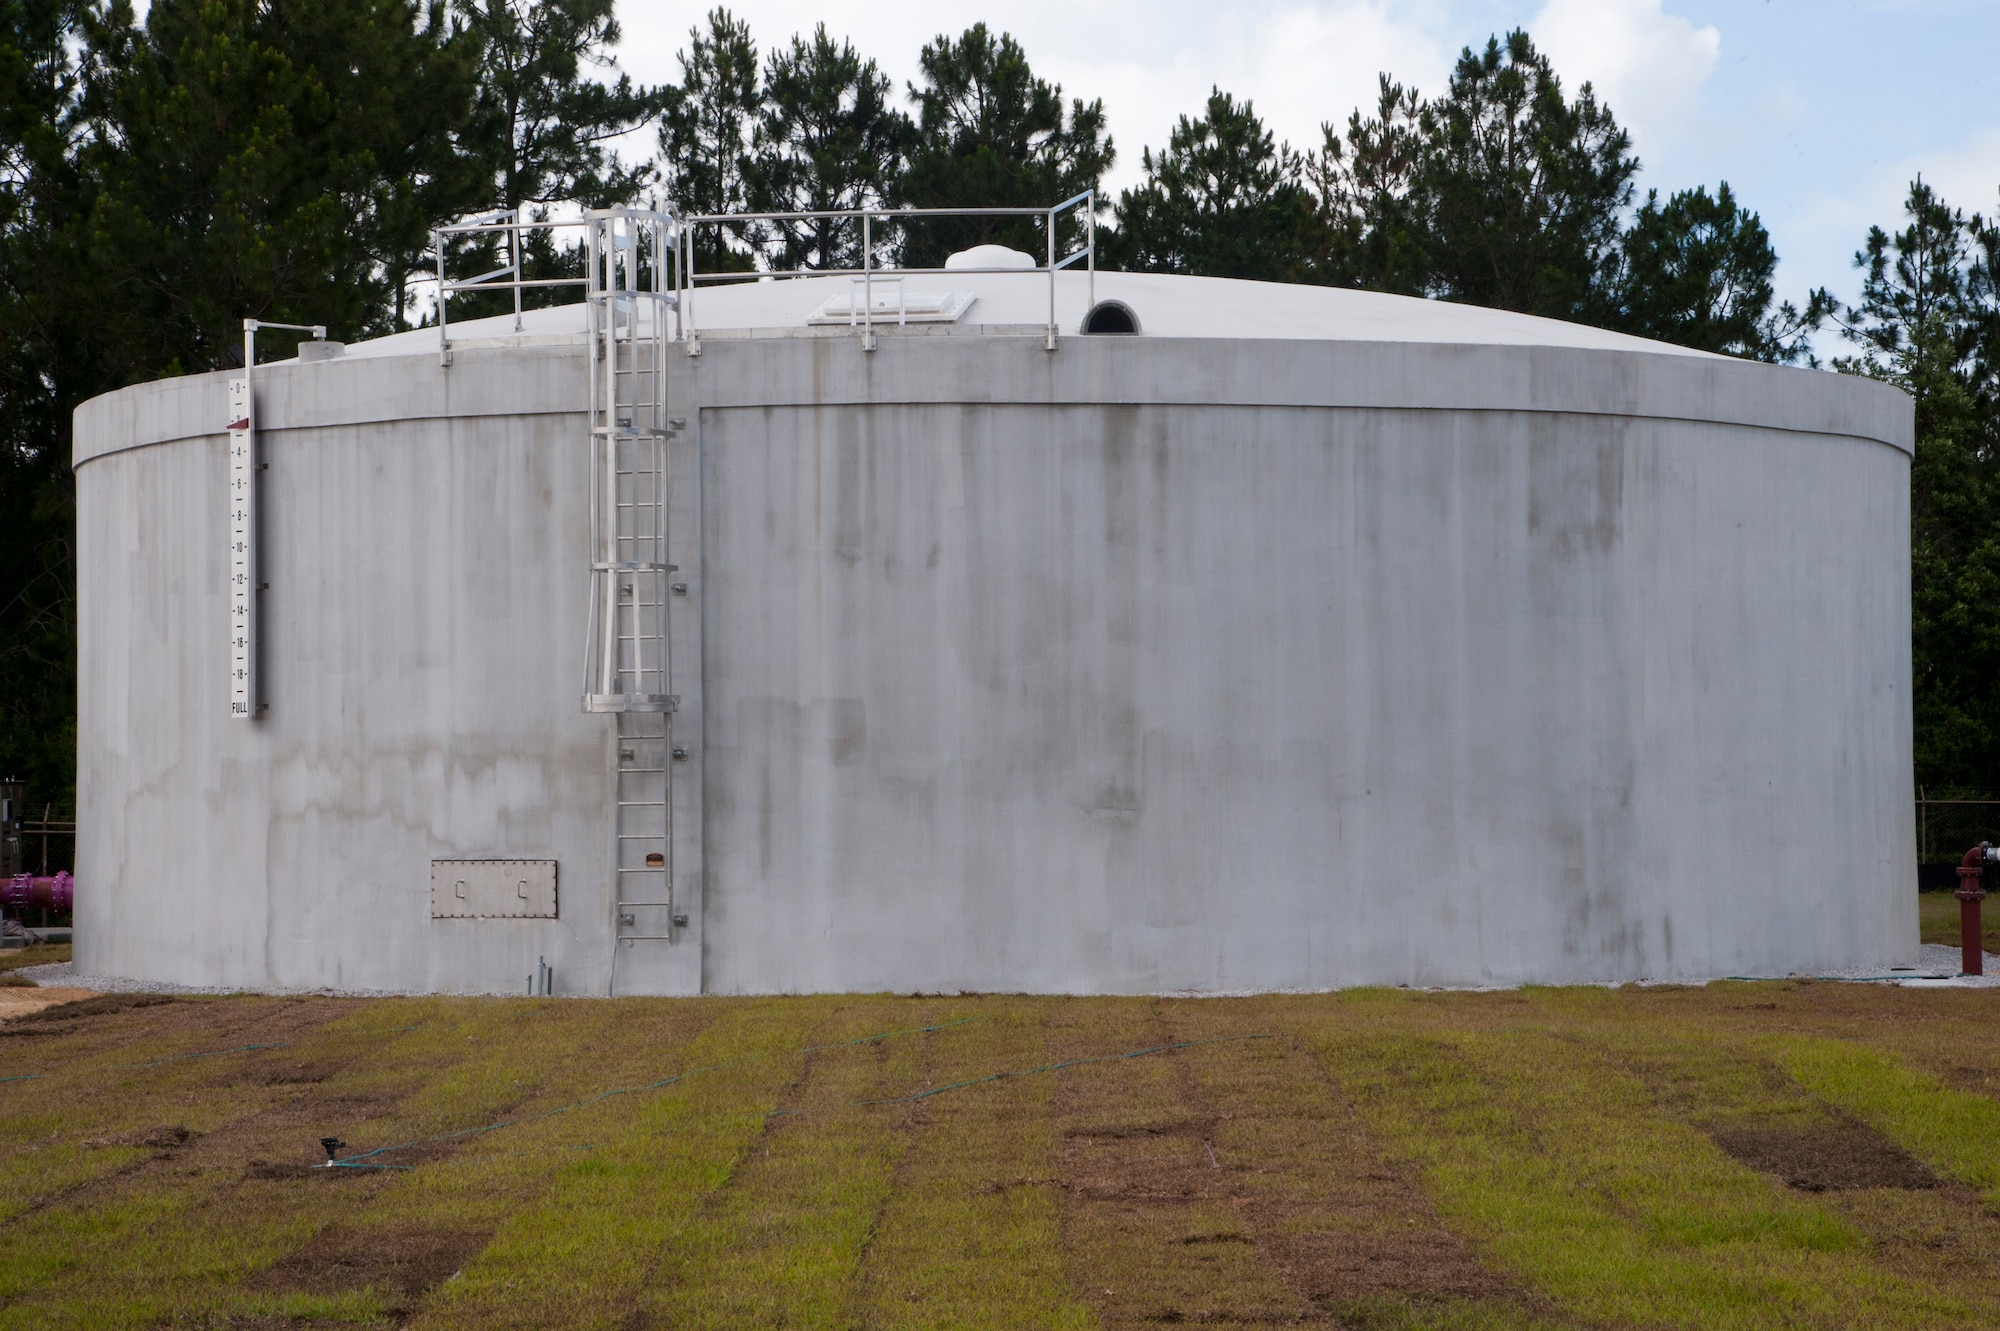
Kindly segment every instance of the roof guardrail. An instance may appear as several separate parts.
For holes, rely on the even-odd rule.
[[[1048,315],[1044,348],[1054,351],[1058,334],[1055,274],[1083,262],[1089,275],[1090,301],[1094,305],[1096,192],[1086,190],[1049,207],[931,208],[873,208],[810,211],[689,215],[681,220],[680,308],[690,355],[699,355],[699,332],[694,313],[694,292],[696,285],[774,279],[792,279],[847,275],[862,283],[864,300],[860,327],[863,351],[875,350],[872,287],[878,275],[888,282],[913,276],[976,273],[1044,272],[1048,279]],[[1030,269],[990,267],[886,267],[875,264],[874,226],[879,222],[892,225],[914,219],[928,220],[977,217],[1043,218],[1047,258]],[[824,221],[860,221],[862,229],[862,265],[858,267],[696,272],[694,252],[695,229],[700,225],[782,221]],[[1084,243],[1059,259],[1057,255],[1058,225],[1063,218],[1081,212]]]
[[[451,364],[448,306],[451,294],[507,292],[512,294],[515,332],[522,331],[523,293],[533,288],[586,287],[587,277],[530,278],[523,276],[523,238],[530,232],[589,227],[593,221],[616,215],[659,220],[671,238],[675,335],[692,357],[700,354],[699,328],[693,312],[696,287],[734,282],[846,276],[863,289],[858,327],[864,352],[876,350],[873,287],[877,279],[900,286],[909,276],[1037,272],[1047,276],[1049,299],[1044,348],[1053,352],[1057,344],[1056,274],[1082,263],[1088,275],[1090,304],[1095,304],[1095,248],[1096,191],[1086,190],[1049,207],[923,208],[868,208],[836,210],[677,215],[670,210],[619,207],[586,211],[580,218],[524,219],[520,208],[497,210],[431,231],[437,285],[440,364]],[[910,222],[985,217],[1042,219],[1046,257],[1029,268],[974,266],[948,268],[887,266],[876,262],[876,228]],[[695,239],[697,226],[801,221],[859,221],[862,232],[862,264],[858,267],[842,267],[696,272]],[[503,241],[504,264],[476,276],[453,279],[446,270],[450,239],[491,235]],[[1080,213],[1083,243],[1059,258],[1057,250],[1061,222]]]

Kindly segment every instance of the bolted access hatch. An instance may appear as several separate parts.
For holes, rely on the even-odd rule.
[[[557,917],[556,868],[555,860],[495,859],[487,860],[432,860],[431,865],[431,918],[553,918]]]

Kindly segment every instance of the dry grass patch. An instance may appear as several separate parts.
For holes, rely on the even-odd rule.
[[[2000,1048],[1989,1039],[1999,994],[1784,984],[1441,995],[1378,992],[1250,999],[283,1000],[193,999],[86,1007],[0,1041],[0,1102],[0,1327],[666,1327],[999,1327],[1318,1326],[1381,1331],[1517,1331],[1554,1327],[2000,1327]],[[368,1161],[402,1169],[320,1169],[318,1138],[333,1133]]]
[[[1530,1301],[1506,1276],[1486,1265],[1460,1237],[1449,1230],[1409,1173],[1388,1161],[1340,1089],[1298,1037],[1285,1033],[1270,1039],[1231,1039],[1255,1027],[1283,1031],[1290,1000],[1247,1000],[1241,1003],[1183,1002],[1167,1007],[1167,1026],[1178,1041],[1216,1041],[1182,1050],[1176,1060],[1212,1125],[1209,1142],[1245,1226],[1244,1242],[1252,1242],[1301,1298],[1347,1325],[1513,1325],[1531,1319]]]
[[[1067,1183],[1064,1232],[1070,1275],[1111,1329],[1187,1321],[1219,1326],[1296,1325],[1327,1320],[1262,1257],[1247,1231],[1243,1209],[1214,1149],[1215,1119],[1196,1096],[1175,1052],[1077,1064],[1058,1071],[1055,1106]],[[1049,1043],[1057,1060],[1083,1059],[1171,1044],[1174,1036],[1151,1000],[1092,1000],[1067,1003],[1049,1013]]]

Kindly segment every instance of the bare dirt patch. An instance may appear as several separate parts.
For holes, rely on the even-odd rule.
[[[1166,1052],[1066,1067],[1059,1072],[1055,1102],[1066,1182],[1063,1229],[1066,1261],[1073,1286],[1090,1301],[1108,1328],[1184,1323],[1223,1326],[1327,1325],[1327,1315],[1299,1296],[1256,1243],[1248,1217],[1249,1203],[1217,1154],[1217,1116],[1206,1109],[1177,1065],[1181,1054]],[[1060,1059],[1085,1058],[1171,1042],[1151,1005],[1127,1003],[1060,1009],[1050,1024],[1050,1053]]]
[[[62,1006],[93,1000],[98,996],[95,991],[69,987],[39,987],[26,980],[20,980],[17,987],[0,988],[0,1023],[24,1020]],[[5,984],[11,977],[0,973],[0,984]]]
[[[1304,1299],[1316,1307],[1339,1310],[1343,1320],[1356,1301],[1521,1300],[1517,1286],[1484,1265],[1466,1243],[1449,1231],[1415,1182],[1390,1164],[1365,1131],[1353,1107],[1310,1051],[1292,1037],[1208,1044],[1177,1055],[1191,1101],[1214,1117],[1213,1147],[1220,1171],[1240,1200],[1240,1214],[1263,1255]],[[1169,1009],[1168,1023],[1178,1039],[1209,1039],[1258,1028],[1255,1004],[1232,1010],[1196,1002]]]
[[[194,1135],[183,1125],[160,1125],[143,1130],[83,1140],[80,1144],[84,1149],[99,1149],[108,1147],[123,1146],[160,1150],[170,1150],[185,1145]]]
[[[151,994],[97,994],[87,990],[60,988],[43,988],[18,994],[8,994],[3,1009],[5,1024],[0,1026],[0,1037],[48,1034],[52,1025],[66,1031],[85,1019],[135,1009],[175,1003],[171,996]],[[27,1009],[14,1016],[10,1009],[17,1003]]]
[[[1797,1122],[1738,1123],[1709,1129],[1709,1135],[1720,1148],[1744,1164],[1782,1180],[1788,1187],[1811,1193],[1870,1188],[1925,1190],[1940,1186],[1937,1177],[1899,1147],[1868,1126],[1849,1120],[1813,1118]]]
[[[279,1059],[250,1071],[242,1080],[249,1085],[277,1087],[318,1085],[346,1067],[345,1061],[331,1059],[313,1060]]]
[[[1165,1205],[1192,1204],[1227,1193],[1215,1176],[1207,1142],[1214,1124],[1209,1120],[1184,1119],[1180,1121],[1092,1126],[1067,1129],[1062,1133],[1070,1168],[1066,1184],[1073,1193],[1096,1200],[1118,1200]]]
[[[411,1302],[461,1269],[489,1242],[489,1233],[404,1226],[342,1226],[327,1228],[265,1272],[253,1287],[274,1292],[297,1292],[323,1295],[373,1290],[399,1303]],[[353,1173],[345,1170],[320,1170],[321,1174]]]

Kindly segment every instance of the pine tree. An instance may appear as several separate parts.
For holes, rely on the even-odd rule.
[[[405,327],[410,283],[433,272],[428,231],[435,222],[483,205],[485,196],[473,114],[481,43],[450,18],[445,0],[356,5],[349,3],[298,5],[287,13],[285,46],[307,62],[341,109],[341,132],[363,137],[369,201],[357,218],[357,238],[392,293],[389,327]]]
[[[715,215],[744,211],[748,200],[747,174],[750,136],[763,104],[756,47],[746,22],[735,19],[726,8],[716,8],[707,17],[707,30],[690,29],[690,47],[679,55],[682,81],[667,92],[659,139],[668,193],[683,215]],[[697,272],[747,271],[753,263],[742,226],[716,223],[698,227],[692,239]]]
[[[366,335],[390,328],[400,276],[389,265],[422,249],[435,199],[424,182],[452,172],[453,140],[418,140],[410,126],[433,127],[469,110],[471,65],[453,29],[404,0],[341,0],[266,6],[253,0],[156,0],[142,29],[117,9],[90,31],[92,140],[83,156],[99,193],[90,236],[102,280],[100,334],[123,353],[124,373],[134,380],[233,363],[244,316],[329,325],[338,337]]]
[[[90,182],[81,168],[83,70],[78,57],[85,6],[76,0],[0,0],[0,527],[9,534],[0,547],[0,773],[27,781],[31,798],[73,810],[76,698],[72,478],[70,468],[70,410],[115,359],[97,346],[77,312],[85,222],[92,208]]]
[[[1116,158],[1101,102],[1072,99],[1066,111],[1061,87],[1035,77],[1020,45],[1008,34],[994,35],[980,22],[954,40],[942,34],[924,47],[919,60],[924,84],[910,88],[920,116],[908,167],[894,192],[900,205],[931,208],[1047,207],[1098,185]],[[1005,244],[1045,259],[1049,241],[1044,224],[1036,219],[995,217],[914,223],[904,237],[905,261],[914,266],[937,266],[953,251],[984,243]],[[1059,254],[1077,242],[1078,224],[1069,220],[1055,238]]]
[[[2000,790],[2000,621],[1992,611],[2000,602],[2000,425],[1994,410],[1995,386],[1983,343],[1994,312],[1985,223],[1952,208],[1921,180],[1913,183],[1904,205],[1906,226],[1893,235],[1873,227],[1854,262],[1862,274],[1860,300],[1839,312],[1837,327],[1859,354],[1834,361],[1836,369],[1886,380],[1910,392],[1915,402],[1916,452],[1911,471],[1912,610],[1916,780],[1931,792]]]
[[[1553,66],[1517,29],[1479,53],[1463,52],[1445,97],[1427,106],[1423,117],[1427,146],[1416,176],[1417,203],[1424,220],[1432,288],[1436,295],[1477,304],[1567,319],[1586,312],[1617,247],[1620,211],[1629,201],[1638,164],[1626,133],[1585,83],[1575,101],[1566,101]]]
[[[1166,149],[1156,156],[1149,147],[1141,157],[1148,179],[1138,188],[1123,192],[1117,208],[1118,229],[1107,245],[1107,257],[1120,266],[1138,270],[1278,281],[1310,280],[1327,247],[1318,205],[1302,182],[1303,161],[1289,146],[1277,143],[1247,100],[1241,103],[1215,88],[1200,119],[1179,118]]]
[[[1483,51],[1463,50],[1444,96],[1424,102],[1384,78],[1380,111],[1374,119],[1352,118],[1345,141],[1328,129],[1319,168],[1333,227],[1350,238],[1343,279],[1357,285],[1569,319],[1601,317],[1606,289],[1615,271],[1621,212],[1629,202],[1638,162],[1630,153],[1630,138],[1587,83],[1568,101],[1552,65],[1522,30],[1489,41]]]
[[[765,95],[744,177],[750,208],[762,212],[835,211],[882,206],[901,171],[912,132],[910,121],[890,104],[892,85],[873,60],[863,61],[849,42],[834,44],[822,22],[809,42],[795,35],[788,49],[772,52],[764,75]],[[861,230],[858,224],[818,220],[772,224],[762,230],[762,247],[773,267],[826,269],[859,266]]]
[[[1322,124],[1322,149],[1304,160],[1305,177],[1320,201],[1328,250],[1322,266],[1330,282],[1394,294],[1424,296],[1431,282],[1427,235],[1418,214],[1413,184],[1424,145],[1419,94],[1383,74],[1379,78],[1376,116],[1365,119],[1358,109],[1351,113],[1345,137],[1330,123]]]
[[[664,94],[635,84],[621,71],[611,83],[589,76],[587,69],[616,70],[611,50],[622,39],[612,0],[458,0],[458,13],[481,48],[477,124],[491,182],[485,206],[505,208],[575,202],[591,208],[632,202],[653,179],[647,163],[624,164],[608,144],[648,122],[661,111]]]
[[[609,81],[592,76],[591,70],[616,71],[612,49],[622,40],[612,0],[456,0],[456,15],[479,53],[476,108],[470,136],[481,175],[471,196],[455,207],[431,207],[434,217],[518,208],[528,220],[547,220],[554,205],[573,204],[594,208],[635,202],[656,177],[650,162],[624,163],[610,143],[660,114],[665,91],[637,85],[622,71]],[[582,278],[582,246],[543,228],[522,233],[521,273],[529,279]],[[488,271],[500,263],[501,239],[492,235],[457,240],[451,270]],[[473,318],[512,309],[512,296],[464,292],[452,298],[452,318]],[[545,287],[526,290],[522,303],[528,307],[569,303],[578,298],[575,287]]]
[[[1826,315],[1824,293],[1817,293],[1803,313],[1787,303],[1774,312],[1772,276],[1778,259],[1758,215],[1739,207],[1726,181],[1712,198],[1703,187],[1675,192],[1663,205],[1653,190],[1620,240],[1616,275],[1611,285],[1606,324],[1623,331],[1699,349],[1771,361],[1791,361],[1809,355],[1803,335]]]

